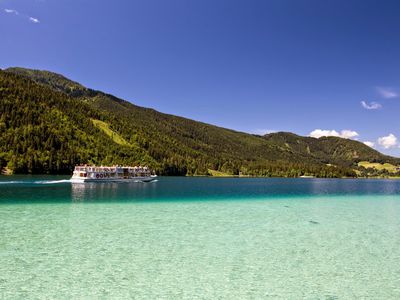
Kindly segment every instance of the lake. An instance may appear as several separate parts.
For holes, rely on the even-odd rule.
[[[157,181],[149,183],[99,183],[71,184],[66,177],[46,176],[2,176],[0,180],[0,298],[76,299],[109,298],[166,299],[351,299],[361,298],[382,299],[400,299],[400,180],[220,178],[160,177]]]

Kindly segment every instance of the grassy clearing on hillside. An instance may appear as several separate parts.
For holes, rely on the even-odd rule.
[[[210,169],[208,169],[208,172],[211,176],[216,177],[232,177],[235,175],[233,175],[219,171],[214,170]]]
[[[377,170],[387,170],[388,172],[395,173],[399,170],[395,169],[398,168],[398,167],[388,163],[383,164],[379,163],[372,163],[365,161],[363,161],[358,163],[358,166],[366,168],[373,168]]]
[[[127,146],[131,145],[123,138],[117,133],[113,131],[110,129],[108,124],[104,122],[99,120],[91,119],[91,120],[95,126],[102,130],[110,137],[111,137],[114,142],[120,145]]]

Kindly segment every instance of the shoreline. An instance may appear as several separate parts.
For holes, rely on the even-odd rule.
[[[271,179],[275,178],[284,179],[374,179],[395,180],[399,180],[400,176],[378,177],[326,177],[306,176],[290,177],[280,176],[282,177],[276,176],[261,176],[239,175],[221,175],[217,176],[207,175],[185,175],[181,176],[177,175],[159,175],[159,177],[175,177],[208,178],[261,178],[266,179],[271,178]],[[60,176],[67,177],[67,176],[71,177],[73,174],[59,174],[37,173],[33,174],[29,173],[21,173],[3,172],[3,170],[0,174],[0,178],[5,177],[3,178],[14,176]]]

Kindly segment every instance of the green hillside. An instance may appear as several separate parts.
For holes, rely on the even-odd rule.
[[[264,138],[268,141],[273,143],[289,151],[303,155],[305,157],[311,157],[318,160],[322,163],[328,163],[338,165],[345,165],[350,166],[354,165],[354,162],[367,161],[371,162],[399,164],[400,159],[386,156],[366,145],[357,141],[335,137],[322,137],[318,139],[310,137],[303,137],[292,133],[282,132],[265,135]]]
[[[162,175],[206,175],[212,173],[217,174],[269,176],[291,176],[312,175],[322,177],[356,176],[355,168],[360,175],[364,168],[357,164],[361,161],[400,164],[400,160],[383,155],[359,142],[337,138],[324,138],[318,139],[303,137],[288,133],[279,133],[262,136],[252,135],[214,126],[184,118],[161,113],[151,109],[140,107],[102,92],[89,89],[60,75],[46,71],[13,68],[0,72],[0,167],[6,167],[18,173],[69,173],[75,164],[82,163],[109,164],[146,164]]]

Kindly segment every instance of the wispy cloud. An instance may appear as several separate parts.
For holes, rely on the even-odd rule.
[[[29,21],[33,22],[34,23],[40,23],[40,22],[37,18],[29,17]]]
[[[277,132],[277,130],[267,129],[257,129],[252,132],[254,134],[260,135],[264,135]]]
[[[332,136],[339,137],[347,139],[353,139],[359,136],[359,135],[356,131],[350,130],[343,130],[339,132],[335,130],[328,130],[316,129],[309,133],[310,138],[311,137],[318,138],[326,136]]]
[[[382,108],[382,105],[380,103],[376,102],[371,102],[369,103],[365,101],[361,101],[361,103],[362,107],[368,110],[376,110]]]
[[[9,14],[12,14],[19,15],[18,11],[17,11],[13,9],[4,9],[4,13],[5,12]]]
[[[37,18],[31,17],[31,16],[19,13],[17,10],[11,9],[4,9],[4,12],[8,14],[12,14],[19,17],[26,19],[32,23],[36,23],[34,24],[40,23],[40,20]]]
[[[364,141],[363,143],[368,146],[372,148],[375,146],[375,143],[370,141]]]
[[[376,88],[381,97],[388,99],[395,98],[399,97],[399,93],[395,92],[393,88],[387,87],[378,87]]]
[[[382,137],[378,138],[378,144],[384,148],[387,149],[395,147],[398,145],[398,141],[397,137],[393,134],[392,133],[387,136]]]

